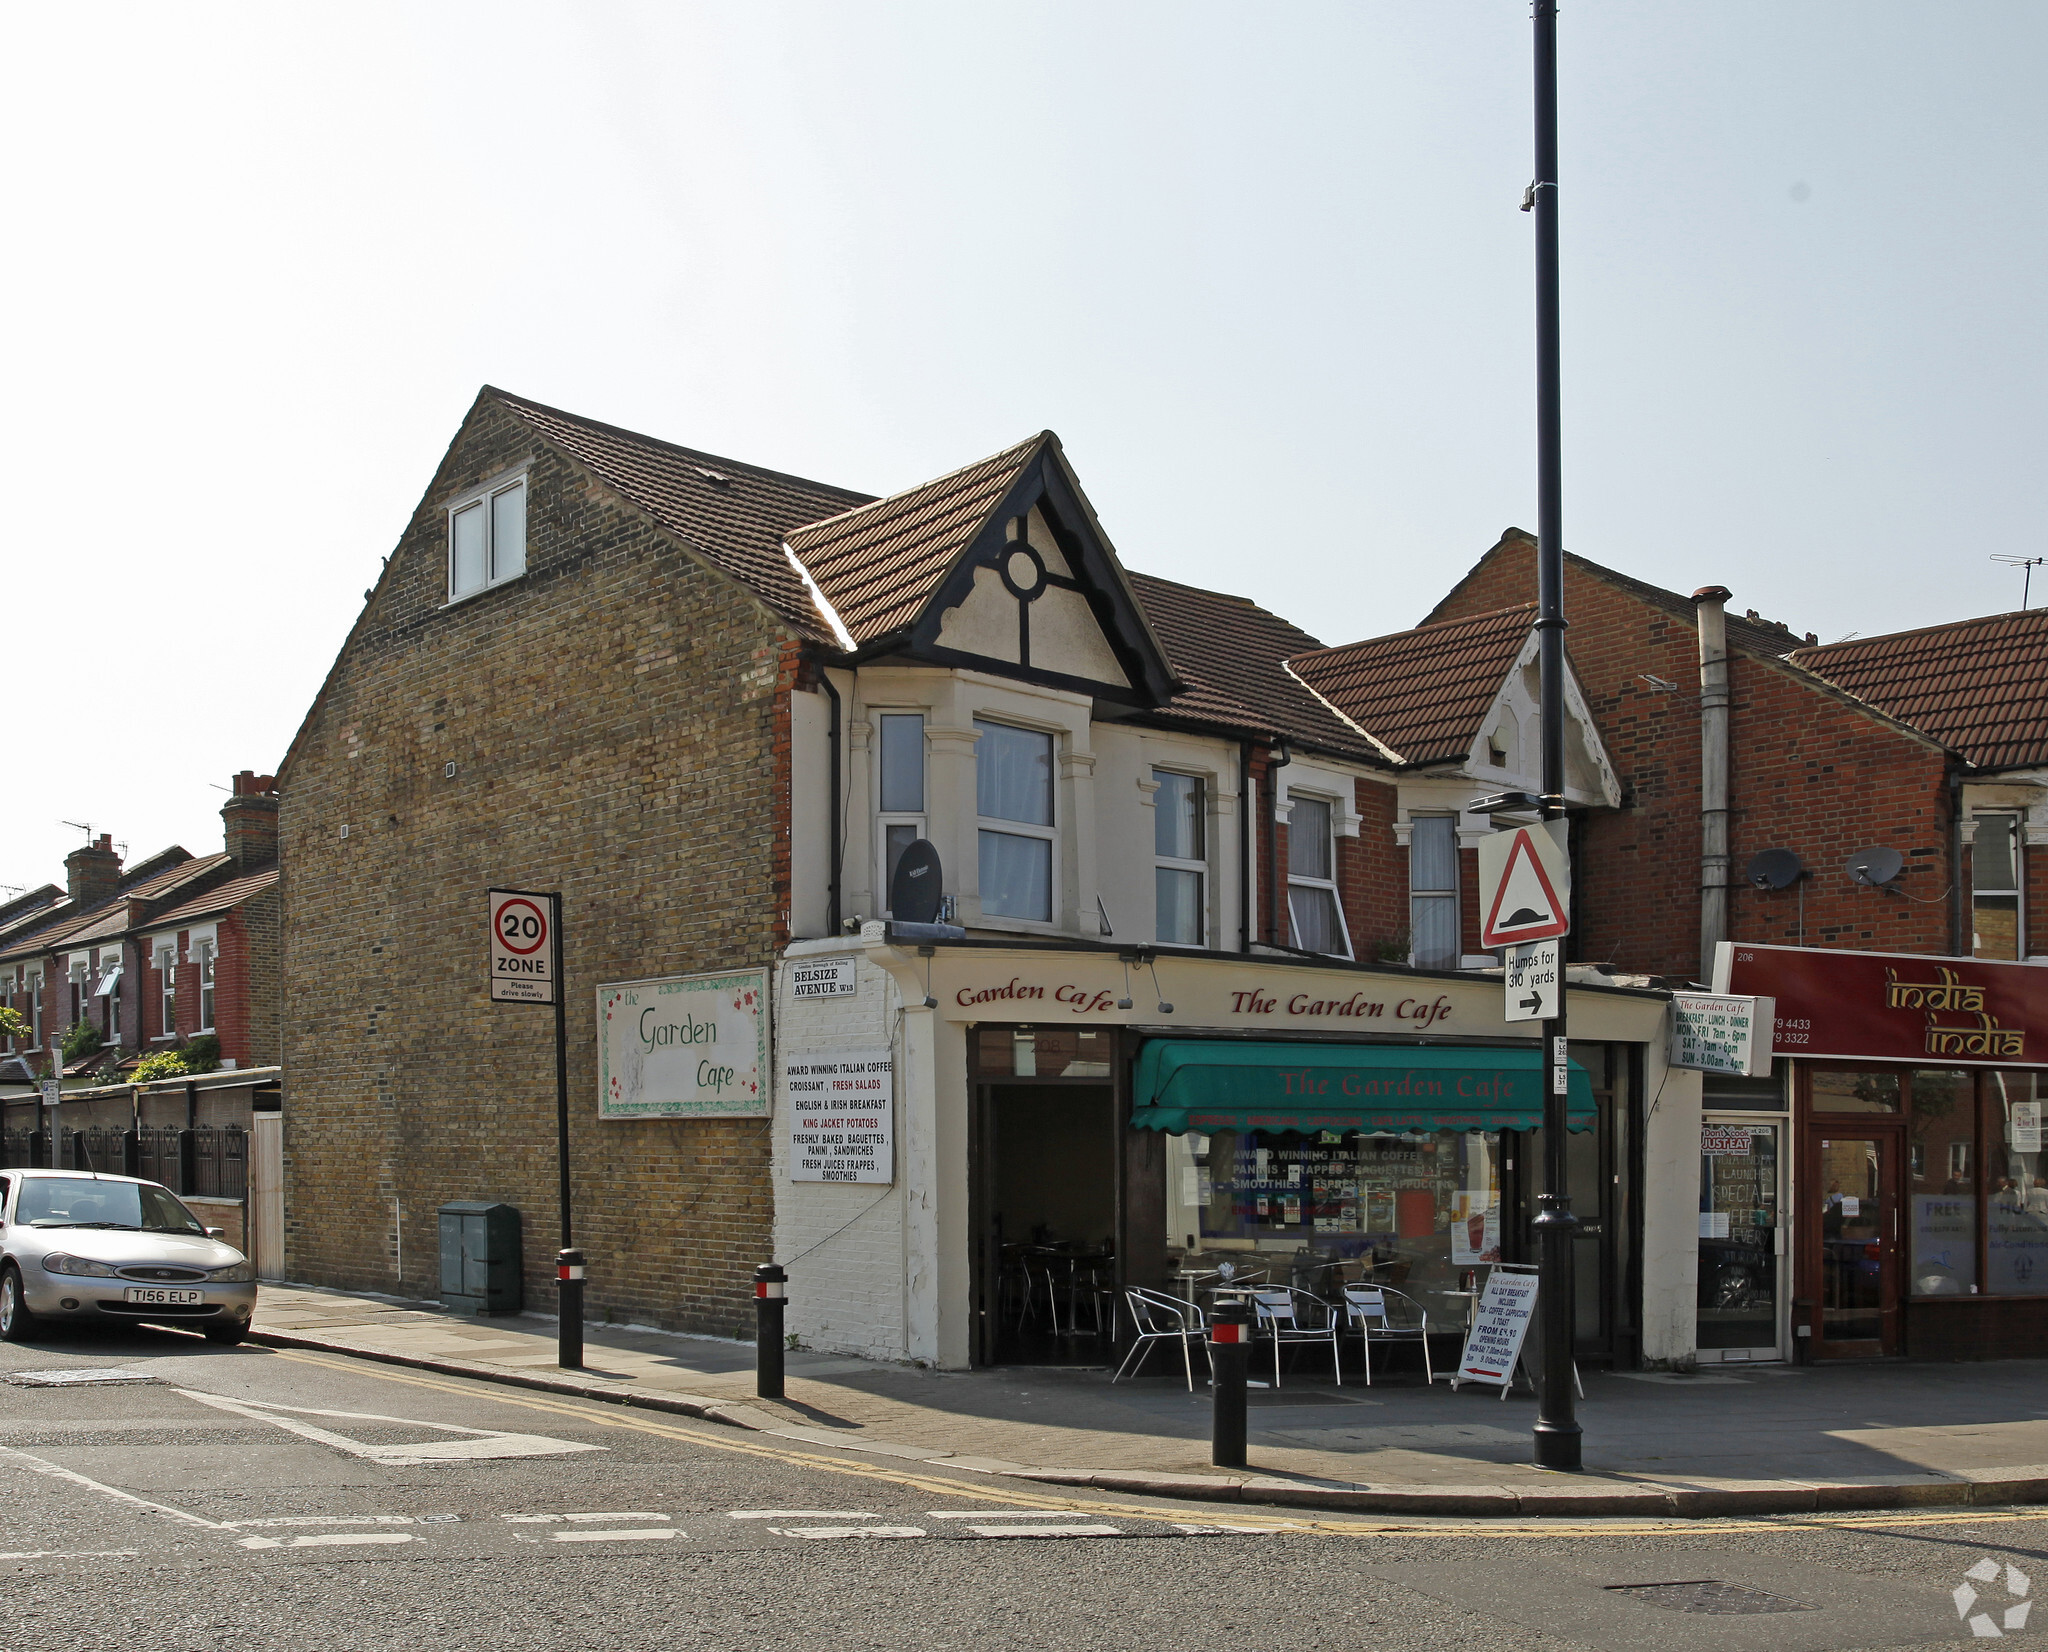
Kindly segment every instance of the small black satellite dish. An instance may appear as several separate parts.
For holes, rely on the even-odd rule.
[[[1870,886],[1884,886],[1893,881],[1902,871],[1903,858],[1899,851],[1886,847],[1870,847],[1854,851],[1844,869],[1855,883]]]
[[[1756,854],[1748,864],[1745,874],[1747,881],[1760,890],[1775,890],[1790,887],[1807,874],[1795,851],[1784,849],[1769,849]]]
[[[893,920],[900,923],[930,924],[938,920],[942,898],[942,878],[940,857],[930,840],[916,839],[903,850],[890,883],[889,907]]]

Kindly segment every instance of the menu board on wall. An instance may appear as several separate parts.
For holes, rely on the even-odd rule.
[[[789,1134],[787,1175],[793,1181],[888,1184],[893,1181],[893,1058],[887,1049],[785,1058],[784,1086]]]

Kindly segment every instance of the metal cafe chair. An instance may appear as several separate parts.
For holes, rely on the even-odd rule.
[[[1374,1341],[1387,1342],[1415,1341],[1421,1345],[1427,1381],[1434,1381],[1429,1349],[1427,1313],[1413,1297],[1387,1286],[1345,1285],[1337,1321],[1343,1329],[1355,1329],[1361,1342],[1367,1386],[1372,1384],[1372,1345]]]
[[[1254,1336],[1265,1336],[1272,1341],[1274,1369],[1273,1388],[1280,1388],[1280,1354],[1282,1343],[1327,1342],[1331,1348],[1337,1384],[1342,1384],[1338,1350],[1339,1320],[1322,1300],[1310,1292],[1287,1286],[1258,1286],[1249,1292],[1255,1312]]]
[[[1128,1374],[1134,1378],[1154,1345],[1167,1339],[1180,1342],[1188,1390],[1193,1391],[1191,1343],[1200,1342],[1208,1353],[1206,1317],[1199,1307],[1159,1292],[1131,1286],[1125,1293],[1128,1310],[1137,1329],[1137,1338],[1122,1365],[1112,1377],[1112,1384]]]

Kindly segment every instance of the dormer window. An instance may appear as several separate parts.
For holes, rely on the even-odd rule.
[[[449,597],[455,601],[520,576],[526,568],[526,479],[522,476],[500,481],[457,501],[449,510]]]

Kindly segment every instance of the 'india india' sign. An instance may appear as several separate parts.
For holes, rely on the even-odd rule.
[[[793,1181],[888,1184],[893,1181],[893,1061],[887,1049],[809,1057],[785,1056],[784,1082],[789,1145],[788,1176]]]
[[[606,984],[596,990],[601,1116],[607,1119],[765,1116],[770,1112],[766,971],[750,970]]]

